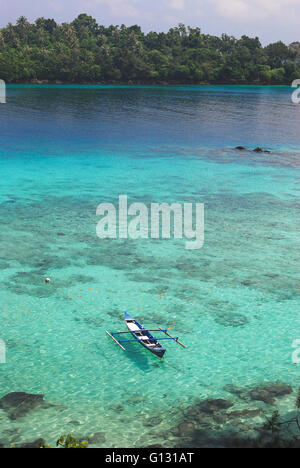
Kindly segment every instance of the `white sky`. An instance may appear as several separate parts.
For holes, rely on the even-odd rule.
[[[58,22],[70,21],[82,12],[94,16],[100,24],[137,24],[141,25],[144,31],[154,30],[159,31],[166,31],[169,27],[174,26],[181,22],[191,26],[199,26],[204,33],[219,35],[224,32],[239,37],[243,34],[254,36],[258,35],[264,44],[282,39],[286,44],[300,39],[299,24],[300,0],[84,0],[0,0],[0,26],[4,26],[9,22],[14,23],[19,16],[24,15],[32,22],[39,16],[55,18]]]

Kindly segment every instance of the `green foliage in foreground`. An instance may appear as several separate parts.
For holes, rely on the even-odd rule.
[[[58,448],[71,449],[84,448],[88,448],[88,441],[83,441],[77,438],[72,434],[67,434],[69,435],[64,435],[60,437],[56,443],[56,447]],[[45,444],[41,444],[39,448],[53,448],[49,445]]]
[[[265,430],[270,432],[272,437],[270,441],[268,442],[267,447],[282,448],[300,448],[300,437],[299,439],[300,431],[300,389],[299,389],[297,398],[296,402],[297,414],[289,419],[284,421],[280,416],[279,412],[277,411],[274,412],[271,418],[268,418],[263,428]],[[298,429],[298,435],[297,435],[294,428],[293,434],[289,434],[290,426]]]
[[[62,448],[87,448],[88,446],[88,442],[86,441],[82,441],[76,438],[71,434],[67,435],[62,436],[58,441],[57,440],[56,446]]]
[[[300,43],[294,43],[288,47],[280,41],[263,48],[258,38],[243,36],[240,40],[224,34],[220,37],[202,34],[200,28],[185,27],[182,23],[165,33],[150,32],[145,34],[138,25],[127,27],[123,25],[106,27],[99,25],[95,19],[85,14],[81,14],[72,22],[59,25],[52,19],[38,18],[33,25],[24,17],[20,17],[15,25],[9,24],[0,30],[0,78],[8,82],[39,82],[39,81],[75,83],[192,83],[206,82],[215,83],[290,83],[295,79],[300,77],[300,63],[296,57],[300,57]]]
[[[296,412],[291,418],[287,419],[282,418],[278,411],[273,412],[272,416],[266,418],[266,422],[262,427],[257,429],[259,434],[256,440],[248,440],[245,445],[249,448],[300,448],[300,388],[299,388],[296,400]]]

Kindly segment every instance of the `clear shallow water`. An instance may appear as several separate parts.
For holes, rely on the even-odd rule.
[[[299,384],[299,367],[291,363],[292,342],[299,337],[299,107],[290,103],[291,88],[221,87],[44,87],[12,86],[8,88],[8,103],[0,107],[0,219],[1,223],[0,286],[1,337],[7,342],[7,364],[0,366],[0,397],[9,392],[43,393],[54,408],[37,410],[13,422],[0,410],[0,442],[27,441],[41,436],[52,443],[60,434],[73,431],[84,437],[100,431],[106,436],[98,446],[141,446],[160,442],[182,415],[182,410],[197,400],[210,397],[235,399],[223,389],[228,384],[251,388],[266,382],[283,382],[297,388]],[[153,202],[205,202],[205,244],[202,250],[192,252],[184,249],[184,240],[102,241],[96,237],[96,207],[101,201],[117,202],[119,194],[127,194],[130,201]],[[165,360],[161,362],[136,345],[129,345],[125,354],[105,336],[105,329],[124,329],[120,318],[126,309],[147,325],[167,325],[189,346],[184,350],[170,342]],[[273,150],[272,154],[239,153],[231,149],[238,144],[250,147],[262,146]],[[44,285],[45,276],[51,276],[51,285]]]

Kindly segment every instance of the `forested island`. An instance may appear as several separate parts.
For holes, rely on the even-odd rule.
[[[18,19],[15,25],[9,24],[0,30],[0,78],[9,83],[88,83],[111,84],[195,84],[199,83],[232,84],[290,84],[295,79],[300,78],[300,43],[296,42],[288,46],[280,41],[263,47],[259,39],[243,36],[239,39],[224,34],[220,37],[201,33],[201,28],[193,28],[180,24],[166,32],[143,32],[140,26],[100,26],[95,19],[85,14],[81,14],[71,23],[57,24],[54,19],[39,18],[32,24],[23,16]]]

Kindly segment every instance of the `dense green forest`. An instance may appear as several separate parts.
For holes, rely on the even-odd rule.
[[[38,18],[33,25],[24,17],[20,17],[15,25],[9,24],[0,30],[0,78],[13,83],[23,82],[106,83],[143,83],[147,84],[174,83],[258,83],[273,84],[290,83],[295,79],[300,77],[300,43],[294,43],[288,47],[280,41],[262,48],[259,38],[251,38],[243,35],[240,40],[224,34],[220,37],[202,34],[200,28],[185,27],[182,23],[165,33],[150,32],[146,34],[136,25],[128,27],[124,25],[107,27],[98,24],[96,20],[85,14],[81,14],[73,22],[59,25],[52,19]]]

